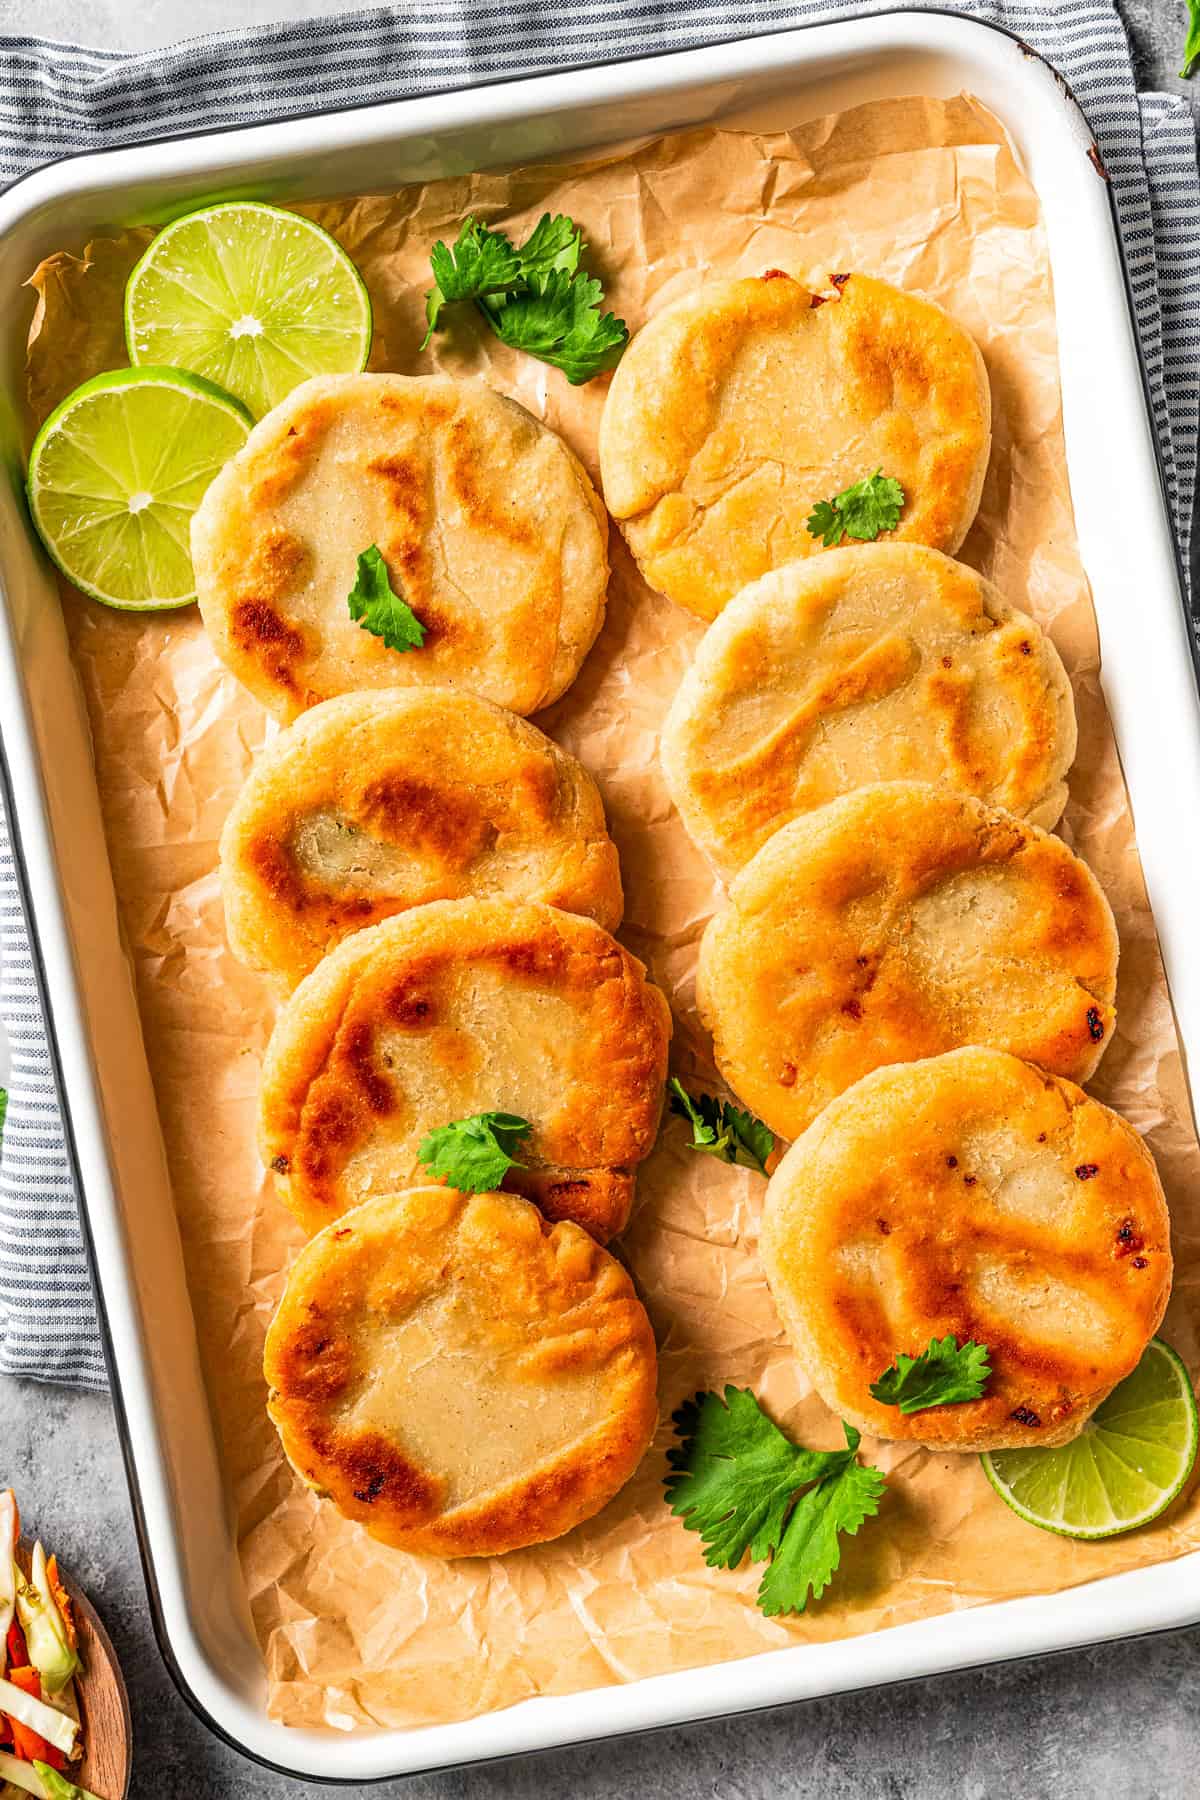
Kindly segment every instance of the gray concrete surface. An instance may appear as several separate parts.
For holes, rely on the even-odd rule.
[[[831,1699],[749,1719],[717,1723],[353,1792],[418,1800],[663,1800],[711,1796],[716,1800],[1196,1800],[1200,1792],[1200,1630]],[[276,1800],[282,1795],[319,1792],[254,1767],[213,1739],[176,1695],[153,1642],[112,1413],[105,1400],[0,1379],[0,1478],[17,1486],[30,1521],[55,1545],[100,1607],[117,1645],[130,1687],[138,1743],[133,1793],[141,1800]],[[145,49],[210,29],[328,11],[336,0],[0,0],[0,31],[27,32],[114,48]],[[1185,0],[1125,0],[1142,84],[1187,92],[1175,76],[1185,29]]]

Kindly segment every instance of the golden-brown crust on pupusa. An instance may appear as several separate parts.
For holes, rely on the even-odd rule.
[[[829,1100],[880,1065],[916,1060],[974,1042],[1010,1051],[1072,1080],[1087,1080],[1113,1035],[1118,939],[1110,907],[1090,870],[1060,839],[973,797],[923,783],[892,782],[863,787],[787,824],[770,839],[731,884],[729,907],[710,922],[700,946],[697,993],[701,1016],[713,1034],[717,1065],[734,1092],[778,1134],[796,1138]]]
[[[549,1217],[574,1219],[602,1241],[624,1227],[632,1201],[638,1164],[650,1153],[657,1135],[671,1026],[668,1006],[640,963],[595,923],[538,902],[472,900],[432,902],[353,935],[303,980],[279,1015],[264,1063],[260,1099],[260,1148],[282,1198],[309,1232],[364,1200],[422,1178],[417,1149],[431,1129],[493,1109],[526,1118],[533,1128],[504,1184],[535,1199]]]
[[[528,1202],[507,1194],[460,1195],[444,1187],[421,1187],[369,1201],[312,1238],[295,1263],[266,1340],[264,1369],[270,1389],[269,1410],[292,1465],[303,1479],[385,1544],[444,1557],[491,1555],[556,1538],[597,1513],[632,1475],[649,1443],[656,1424],[656,1351],[650,1323],[625,1270],[574,1224],[549,1225]]]
[[[594,918],[609,931],[620,923],[623,901],[618,859],[595,784],[580,763],[525,720],[476,696],[447,688],[418,687],[340,696],[307,711],[260,755],[227,820],[221,842],[222,887],[230,946],[241,960],[294,984],[347,935],[418,904],[473,895],[536,899]]]
[[[893,537],[954,553],[964,539],[979,506],[991,443],[990,389],[982,357],[970,334],[935,303],[861,273],[831,276],[829,291],[816,295],[780,270],[758,278],[710,281],[657,314],[638,332],[613,376],[601,426],[599,448],[604,496],[648,583],[704,619],[712,619],[738,590],[784,563],[826,552],[805,525],[812,508],[879,470],[901,482],[906,501]]]
[[[480,382],[367,373],[314,378],[301,384],[255,426],[245,445],[214,479],[192,521],[191,540],[200,609],[218,655],[265,706],[285,720],[338,693],[425,683],[465,689],[525,715],[549,704],[570,686],[603,621],[608,573],[606,513],[583,467],[562,440],[519,405]],[[356,557],[373,545],[381,552],[394,591],[409,604],[426,631],[422,646],[398,652],[352,617],[346,600],[356,581]]]
[[[725,878],[734,875],[782,824],[861,785],[892,779],[923,779],[956,787],[1050,829],[1061,815],[1077,742],[1071,685],[1054,646],[1037,625],[973,570],[926,546],[880,541],[779,568],[736,595],[704,635],[664,722],[660,746],[664,775],[688,831]]]
[[[769,1283],[797,1356],[824,1400],[850,1422],[877,1436],[963,1451],[1053,1445],[1070,1441],[1113,1387],[1133,1370],[1162,1317],[1170,1292],[1172,1268],[1167,1207],[1152,1157],[1134,1128],[1074,1085],[993,1049],[964,1048],[930,1060],[878,1070],[832,1101],[782,1159],[769,1184],[760,1246]],[[871,1397],[869,1387],[900,1354],[915,1356],[946,1334],[987,1345],[992,1372],[981,1398],[906,1414]]]

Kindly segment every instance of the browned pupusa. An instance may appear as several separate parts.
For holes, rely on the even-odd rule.
[[[630,1477],[648,1445],[656,1423],[656,1352],[650,1323],[625,1270],[574,1224],[551,1225],[526,1201],[507,1194],[461,1195],[443,1187],[418,1187],[363,1204],[309,1242],[295,1263],[266,1340],[264,1363],[271,1416],[298,1474],[381,1541],[398,1548],[448,1557],[493,1555],[557,1537],[598,1512]]]
[[[614,374],[602,421],[599,444],[604,497],[649,584],[705,619],[713,619],[736,592],[775,566],[826,552],[805,525],[812,507],[880,470],[901,482],[907,500],[893,537],[954,553],[965,537],[979,505],[991,442],[990,390],[982,357],[970,335],[936,304],[864,274],[832,274],[827,292],[814,294],[782,271],[773,269],[760,278],[710,281],[654,316],[637,334]]]
[[[525,1118],[533,1129],[505,1183],[534,1200],[550,1218],[572,1218],[602,1242],[625,1225],[633,1197],[637,1166],[654,1146],[661,1108],[670,1030],[670,1010],[640,964],[597,924],[538,902],[468,899],[423,905],[355,934],[327,956],[297,989],[279,1015],[264,1061],[260,1100],[260,1147],[283,1199],[308,1231],[315,1231],[359,1202],[422,1178],[417,1149],[430,1130],[493,1109]]]
[[[990,1044],[1081,1082],[1092,1074],[1113,1033],[1118,941],[1111,910],[1093,874],[1060,839],[975,798],[922,782],[894,782],[862,787],[790,822],[770,839],[731,884],[729,907],[708,925],[700,950],[697,996],[721,1072],[740,1098],[782,1137],[796,1138],[830,1100],[877,1066],[925,1058],[968,1043]]]
[[[1070,684],[1055,648],[1039,627],[975,571],[924,545],[878,541],[779,568],[736,595],[705,634],[663,724],[661,755],[665,777],[688,830],[723,876],[733,876],[780,826],[856,787],[892,778],[943,782],[1051,829],[1063,811],[1077,730]]]
[[[572,682],[603,620],[608,570],[606,514],[585,472],[563,441],[517,404],[478,382],[363,373],[304,382],[262,420],[210,487],[191,524],[199,607],[218,654],[266,707],[286,720],[334,694],[428,682],[478,694],[525,716],[555,700]],[[423,645],[400,653],[354,620],[347,605],[359,554],[374,544],[382,553],[391,583],[427,630]]]
[[[874,1071],[829,1104],[782,1159],[769,1184],[760,1245],[768,1280],[798,1358],[827,1404],[865,1432],[942,1449],[979,1450],[1067,1443],[1116,1384],[1132,1371],[1163,1316],[1173,1273],[1167,1208],[1152,1157],[1133,1127],[1077,1087],[999,1051],[966,1047],[929,1060]],[[913,1357],[946,1334],[987,1345],[992,1373],[981,1399],[906,1414],[871,1397],[869,1386],[900,1353]]]
[[[418,687],[341,696],[308,710],[261,754],[228,819],[221,840],[222,885],[229,943],[241,960],[296,983],[328,949],[356,930],[428,901],[477,895],[536,899],[593,917],[609,931],[621,922],[622,894],[617,852],[606,831],[600,795],[584,768],[531,724],[477,696],[442,688]]]

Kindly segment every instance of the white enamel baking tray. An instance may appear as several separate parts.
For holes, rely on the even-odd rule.
[[[180,1250],[130,976],[123,958],[84,718],[49,569],[36,548],[21,501],[21,389],[25,324],[18,285],[42,255],[112,225],[160,219],[220,190],[285,201],[390,188],[452,171],[544,157],[794,99],[796,120],[884,94],[974,92],[1006,122],[1044,206],[1057,303],[1068,455],[1082,552],[1095,591],[1107,691],[1135,812],[1137,834],[1184,1043],[1200,1054],[1200,958],[1192,949],[1200,870],[1200,832],[1179,827],[1200,795],[1200,706],[1173,539],[1166,513],[1107,184],[1093,160],[1087,122],[1050,70],[1007,35],[952,16],[919,12],[789,31],[700,50],[68,160],[33,175],[0,198],[0,442],[7,478],[0,486],[0,703],[7,791],[108,1346],[112,1381],[160,1646],[183,1692],[214,1729],[248,1754],[296,1776],[357,1782],[786,1702],[834,1691],[1190,1623],[1200,1618],[1200,1555],[1057,1594],[960,1612],[845,1642],[789,1648],[741,1661],[560,1698],[540,1698],[459,1725],[350,1735],[289,1731],[267,1719],[263,1670],[248,1616],[196,1349]]]

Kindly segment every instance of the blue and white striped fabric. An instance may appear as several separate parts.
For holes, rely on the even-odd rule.
[[[0,1365],[8,1370],[92,1388],[105,1386],[105,1372],[44,1029],[4,816],[0,809],[0,1015],[8,1041],[10,1098],[0,1153]]]
[[[56,45],[32,38],[0,37],[0,185],[67,153],[362,103],[725,40],[884,9],[852,0],[563,0],[551,9],[538,0],[413,0],[312,21],[213,36],[152,55],[133,57]],[[1116,196],[1169,490],[1186,560],[1195,474],[1200,357],[1200,225],[1194,128],[1187,102],[1162,95],[1137,95],[1124,31],[1111,0],[961,1],[958,11],[1008,28],[1063,72],[1092,124]],[[103,1386],[103,1367],[11,856],[0,818],[0,1011],[12,1042],[11,1104],[0,1164],[0,1367],[46,1379]]]

